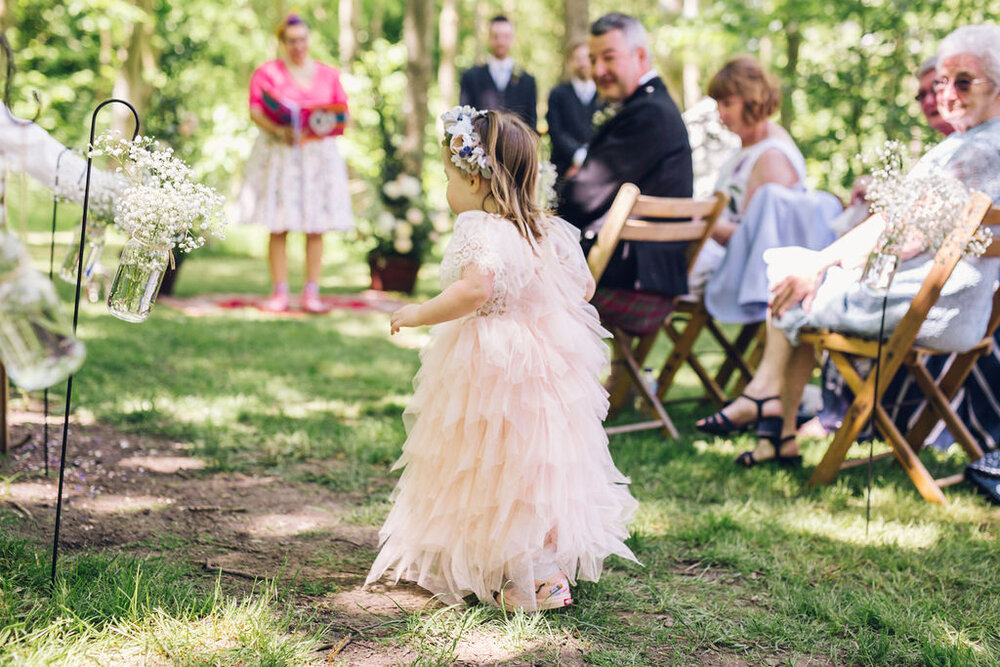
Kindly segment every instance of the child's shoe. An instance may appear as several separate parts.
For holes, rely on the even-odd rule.
[[[325,307],[319,296],[319,287],[317,283],[313,282],[307,282],[303,290],[301,302],[302,310],[309,313],[322,313],[326,311]]]
[[[283,312],[289,310],[289,297],[287,293],[276,292],[269,298],[260,305],[261,309],[268,312]]]
[[[564,573],[559,572],[554,575],[545,579],[535,580],[535,609],[539,611],[544,610],[561,608],[569,605],[573,602],[567,577]],[[495,595],[498,604],[508,611],[519,609],[530,611],[531,607],[530,601],[523,594],[512,588],[507,588],[502,592]]]

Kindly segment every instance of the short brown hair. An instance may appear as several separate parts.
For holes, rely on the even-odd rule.
[[[744,102],[743,121],[749,124],[757,123],[771,116],[781,104],[781,89],[778,80],[772,75],[766,73],[755,58],[749,55],[740,55],[730,60],[711,80],[708,87],[708,95],[717,101],[733,95],[738,96]]]

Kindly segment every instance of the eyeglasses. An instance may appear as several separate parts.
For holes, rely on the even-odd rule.
[[[932,86],[935,93],[939,93],[951,85],[954,85],[956,92],[964,94],[970,92],[972,86],[978,83],[983,83],[988,80],[984,78],[974,78],[964,75],[959,75],[953,80],[946,77],[934,80]]]

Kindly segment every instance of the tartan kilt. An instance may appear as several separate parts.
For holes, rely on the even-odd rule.
[[[662,326],[666,318],[674,308],[675,297],[652,292],[619,289],[597,288],[591,302],[598,311],[603,325],[607,327],[618,327],[630,335],[641,336],[654,332]]]

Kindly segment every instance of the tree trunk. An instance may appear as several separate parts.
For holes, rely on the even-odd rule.
[[[573,45],[587,42],[589,29],[589,0],[565,0],[564,5],[564,52],[568,52]],[[569,71],[564,73],[569,77]],[[564,62],[564,69],[568,64]]]
[[[421,174],[423,154],[423,146],[428,113],[428,92],[431,76],[431,53],[434,34],[430,23],[434,12],[434,0],[411,0],[407,1],[403,32],[408,54],[407,71],[407,84],[403,107],[404,121],[404,129],[403,138],[400,144],[400,151],[405,171],[419,178]]]
[[[799,52],[802,41],[802,35],[797,23],[790,23],[786,26],[787,58],[786,64],[782,71],[782,85],[783,91],[780,118],[780,124],[788,130],[794,118],[794,114],[791,97],[791,91],[795,89],[796,70],[799,57]]]
[[[451,107],[456,101],[456,72],[455,59],[458,39],[459,23],[457,0],[442,0],[442,6],[439,21],[440,62],[438,69],[438,78],[439,90],[442,108],[446,109]]]
[[[341,67],[344,71],[350,72],[358,53],[358,44],[357,37],[360,7],[360,0],[340,0],[338,9],[339,15],[339,59]]]
[[[697,63],[693,62],[689,51],[683,62],[682,72],[683,108],[690,108],[702,98],[702,94],[700,82],[700,69]],[[684,0],[682,8],[682,15],[689,23],[698,17],[698,0]]]
[[[155,18],[153,12],[152,0],[134,0],[135,4],[143,13],[142,21],[131,25],[131,34],[128,41],[126,58],[119,76],[114,85],[113,96],[130,102],[136,109],[141,119],[148,105],[153,89],[147,82],[145,73],[154,71],[158,67],[152,45]],[[134,122],[128,110],[115,106],[113,127],[123,135],[130,138]]]

